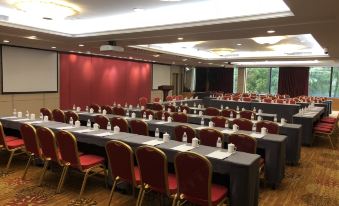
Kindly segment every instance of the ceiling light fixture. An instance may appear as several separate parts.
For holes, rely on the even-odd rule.
[[[276,32],[275,30],[268,30],[267,32],[268,34],[272,34]]]
[[[133,11],[136,12],[141,12],[145,10],[141,8],[140,8],[133,8]]]
[[[254,41],[259,44],[275,44],[279,42],[284,39],[286,38],[283,36],[270,36],[268,37],[258,37],[250,38]]]
[[[9,43],[11,41],[7,40],[3,40],[3,43]]]
[[[181,37],[176,38],[180,41],[181,41],[185,38]]]
[[[61,19],[78,14],[80,12],[80,8],[77,6],[66,1],[60,0],[12,0],[12,5],[16,8],[31,15],[40,17],[44,18]]]
[[[166,2],[179,2],[183,0],[161,0],[159,1]]]
[[[34,40],[38,38],[35,36],[28,36],[26,37],[25,38]]]
[[[52,46],[51,49],[56,49],[56,47],[54,46]]]
[[[77,45],[80,47],[84,47],[86,45],[82,44]]]
[[[157,54],[152,55],[155,57],[159,57],[161,55]]]
[[[210,49],[209,51],[218,55],[221,56],[227,55],[233,52],[235,50],[231,48],[213,48],[215,49]]]
[[[242,46],[242,44],[240,43],[238,43],[237,46]]]

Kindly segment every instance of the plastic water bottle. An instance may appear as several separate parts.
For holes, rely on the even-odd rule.
[[[143,113],[143,118],[146,119],[147,115],[146,117],[146,112]]]
[[[256,107],[254,107],[253,110],[253,112],[257,113],[256,112]]]
[[[225,128],[229,128],[229,123],[226,119],[225,124]]]
[[[252,120],[254,120],[254,114],[252,112],[251,119]]]
[[[194,110],[194,114],[197,114],[197,110],[195,108]]]
[[[230,118],[233,118],[233,112],[230,112]]]
[[[220,151],[222,148],[222,144],[221,137],[218,137],[216,145],[216,146]]]
[[[87,122],[87,127],[91,127],[91,122],[89,118]]]
[[[40,116],[39,116],[42,121],[43,119],[43,115],[44,114],[40,113]]]
[[[29,112],[30,111],[26,110],[26,118],[29,118]]]
[[[99,113],[103,112],[102,111],[100,106],[98,112]]]
[[[239,111],[239,106],[237,106],[236,109],[236,111]]]
[[[73,125],[74,123],[73,119],[74,118],[70,117],[69,122],[69,124]]]
[[[162,121],[165,121],[165,114],[163,112],[162,116],[161,120],[162,118]]]
[[[72,109],[75,110],[76,110],[76,107],[74,103]]]
[[[181,108],[179,106],[178,111],[179,112],[181,112]]]
[[[274,118],[274,122],[277,122],[277,116],[275,114]]]
[[[160,133],[158,128],[156,128],[155,132],[155,136],[156,138],[160,138]]]
[[[17,114],[17,112],[15,108],[14,108],[13,112],[13,116],[16,116]]]
[[[186,145],[187,143],[187,136],[186,132],[184,132],[182,138],[182,143],[183,141]]]
[[[205,123],[203,116],[201,119],[201,125],[204,125]]]
[[[89,112],[89,108],[90,107],[86,106],[85,111],[88,112]]]
[[[129,117],[129,110],[126,111],[126,116]]]
[[[223,106],[222,104],[220,108],[221,108],[221,109],[222,111],[224,107]]]
[[[129,107],[128,106],[127,101],[125,104],[125,108]]]
[[[108,120],[107,128],[105,129],[110,130],[112,129],[111,124]]]
[[[252,131],[252,132],[256,132],[256,124],[253,124]]]

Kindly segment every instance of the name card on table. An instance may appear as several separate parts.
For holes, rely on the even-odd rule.
[[[256,138],[261,138],[265,136],[265,134],[257,133],[251,133],[250,136]]]
[[[174,150],[183,152],[191,150],[195,147],[187,145],[185,144],[183,144],[172,148],[170,148]]]
[[[215,151],[208,154],[205,156],[212,158],[219,159],[221,160],[226,158],[232,155],[233,154],[228,152],[224,152],[217,150],[219,151]]]
[[[154,139],[154,140],[147,141],[142,143],[143,144],[151,146],[154,146],[164,143],[163,141],[158,139]]]

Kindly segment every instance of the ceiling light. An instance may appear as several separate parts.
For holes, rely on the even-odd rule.
[[[24,37],[28,39],[33,39],[34,40],[38,38],[35,36],[26,36],[28,37]]]
[[[240,43],[238,43],[237,46],[242,46],[242,44]]]
[[[56,47],[54,46],[50,47],[53,49],[56,49]]]
[[[12,5],[16,8],[31,15],[35,16],[51,18],[64,18],[75,15],[79,13],[80,9],[79,7],[66,1],[60,0],[12,0]]]
[[[161,55],[157,54],[152,55],[155,57],[159,57]]]
[[[140,8],[134,8],[133,11],[136,12],[141,12],[145,10],[141,8]]]
[[[276,32],[275,30],[268,30],[267,32],[268,34],[272,34]]]
[[[80,47],[84,47],[86,45],[82,44],[77,45]]]
[[[215,49],[210,49],[209,51],[218,55],[221,56],[227,55],[233,52],[235,50],[231,48],[213,48]]]
[[[291,44],[281,44],[279,45],[274,45],[267,47],[269,48],[276,51],[285,52],[291,52],[303,49],[304,47],[303,45]]]
[[[3,43],[9,43],[11,41],[7,40],[3,40]]]
[[[254,41],[259,44],[275,44],[286,38],[287,37],[281,36],[270,36],[268,37],[258,37],[250,38]]]
[[[203,62],[198,62],[200,64]]]
[[[181,37],[176,38],[180,41],[181,41],[185,38]]]
[[[239,65],[246,65],[246,66],[250,65],[254,66],[257,65],[288,65],[307,65],[321,63],[317,60],[305,60],[303,61],[266,61],[248,62],[233,62],[234,64]]]
[[[166,2],[180,2],[182,0],[161,0],[159,1]]]
[[[187,61],[189,59],[182,59],[182,61]]]

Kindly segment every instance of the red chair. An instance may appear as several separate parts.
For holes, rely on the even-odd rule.
[[[57,143],[59,147],[61,159],[63,165],[63,169],[59,184],[57,189],[57,193],[60,193],[69,167],[76,169],[85,174],[79,196],[80,200],[84,191],[88,177],[92,176],[101,172],[104,172],[106,185],[107,185],[107,172],[104,164],[105,160],[104,158],[99,156],[87,154],[83,154],[79,156],[76,139],[73,134],[67,131],[59,131],[56,135]]]
[[[172,114],[173,121],[176,122],[187,123],[188,119],[187,115],[183,113],[180,113],[176,112]]]
[[[119,127],[121,132],[127,132],[125,133],[129,132],[129,129],[127,120],[123,118],[119,117],[113,117],[111,120],[111,126],[113,130],[115,126],[118,126]]]
[[[66,123],[69,123],[70,119],[71,116],[74,122],[79,120],[79,118],[78,114],[73,111],[69,111],[65,112],[65,119]]]
[[[187,138],[187,142],[190,143],[192,142],[192,140],[196,135],[195,131],[192,127],[184,125],[179,125],[174,128],[175,139],[176,141],[180,141],[181,143],[184,132],[186,132]]]
[[[52,120],[53,118],[53,116],[51,110],[50,110],[47,108],[41,108],[40,110],[40,114],[41,112],[43,116],[48,116],[48,120]]]
[[[155,97],[153,102],[156,103],[160,102],[160,98],[159,97]]]
[[[22,151],[24,148],[24,142],[23,140],[13,136],[7,136],[5,135],[2,123],[0,121],[0,151],[4,150],[10,152],[10,156],[5,169],[5,172],[8,172],[10,165],[12,161],[13,157],[25,153]]]
[[[251,120],[253,114],[253,119],[257,118],[256,117],[256,116],[255,112],[248,110],[243,110],[245,111],[240,111],[240,117],[243,118]]]
[[[235,118],[237,114],[236,110],[230,109],[225,109],[221,111],[221,116],[228,117],[229,119],[231,112],[233,114],[233,118]]]
[[[263,127],[267,128],[268,132],[268,133],[273,134],[279,134],[279,125],[276,123],[271,121],[263,120],[264,121],[260,121],[256,123],[256,130],[257,132],[261,132],[261,128]]]
[[[66,119],[65,114],[62,110],[58,109],[54,109],[52,112],[53,117],[54,121],[65,123]]]
[[[221,116],[215,116],[211,118],[211,120],[214,124],[215,127],[220,127],[224,128],[225,126],[225,124],[227,120],[225,117]]]
[[[237,118],[239,119],[234,119],[233,122],[233,124],[235,124],[239,126],[239,130],[253,131],[252,130],[253,125],[252,121],[249,120],[244,118]]]
[[[180,109],[182,113],[185,109],[186,111],[186,113],[189,114],[190,110],[190,108],[188,106],[182,105],[181,104]]]
[[[225,96],[224,95],[223,100],[230,100],[231,98],[231,96]]]
[[[167,165],[168,165],[167,157],[164,152],[155,147],[147,146],[142,146],[136,149],[136,156],[140,171],[141,181],[142,186],[139,195],[140,198],[139,205],[141,205],[144,198],[145,192],[148,192],[152,190],[159,193],[164,194],[168,197],[174,197],[177,190],[177,184],[175,175],[168,173]],[[174,199],[172,205],[174,205],[175,201]]]
[[[92,109],[93,109],[94,113],[98,113],[100,108],[101,107],[97,104],[91,104],[89,108]]]
[[[162,120],[162,118],[163,114],[165,118],[164,121],[167,121],[169,116],[171,116],[169,112],[163,111],[159,111],[155,113],[157,120]]]
[[[131,147],[125,143],[116,140],[112,140],[107,143],[105,149],[106,147],[106,153],[108,158],[110,170],[113,178],[114,176],[114,182],[112,187],[108,205],[110,205],[113,197],[116,185],[123,182],[127,182],[133,186],[133,195],[136,187],[140,188],[141,185],[140,172],[139,168],[136,166],[134,166],[134,155],[133,151]],[[139,197],[136,204],[139,205]]]
[[[147,109],[145,110],[141,110],[141,114],[143,118],[144,114],[146,114],[146,118],[148,118],[150,114],[151,115],[154,117],[155,117],[155,115],[153,111],[148,109]]]
[[[106,110],[106,113],[109,114],[113,114],[113,110],[111,106],[109,105],[104,105],[102,106],[101,107],[102,111],[105,110]]]
[[[224,137],[222,133],[214,129],[208,128],[204,129],[202,129],[199,134],[200,144],[213,147],[216,147],[216,144],[219,137],[220,137],[223,143],[223,137]]]
[[[153,110],[160,111],[164,110],[163,109],[163,106],[162,105],[158,103],[154,103],[153,106]]]
[[[212,107],[208,107],[208,109],[207,107],[204,113],[205,115],[210,116],[219,116],[220,115],[220,111],[216,108]]]
[[[136,120],[134,119],[130,121],[131,133],[134,133],[135,134],[148,136],[149,135],[148,124],[141,120]]]
[[[252,98],[250,97],[243,97],[243,101],[246,102],[251,102],[252,100]]]
[[[147,102],[148,104],[148,99],[145,97],[140,97],[139,100],[139,104],[142,106],[146,106]]]
[[[276,103],[283,104],[285,100],[286,103],[286,100],[284,99],[278,99],[277,98]]]
[[[176,111],[176,107],[172,105],[165,105],[165,109],[167,112],[169,108],[170,110],[170,112],[175,112]]]
[[[240,97],[238,96],[234,96],[233,99],[233,101],[239,101],[240,99]]]
[[[106,129],[108,124],[109,120],[106,116],[102,115],[96,115],[94,119],[94,122],[98,124],[101,129]]]
[[[290,99],[289,102],[289,104],[296,104],[297,101],[296,101],[292,99]]]
[[[27,154],[29,157],[28,161],[26,165],[22,179],[25,179],[27,172],[33,158],[38,158],[42,159],[42,155],[38,139],[37,137],[35,128],[32,125],[28,124],[22,124],[20,128],[20,133],[25,145],[25,149]]]
[[[42,173],[40,177],[39,184],[40,185],[42,184],[44,176],[47,170],[50,161],[51,161],[58,164],[59,166],[63,166],[60,160],[60,153],[58,147],[57,149],[56,139],[54,133],[48,128],[42,127],[38,127],[36,131],[37,135],[40,145],[42,153],[42,156],[44,160],[44,165]]]
[[[218,185],[212,183],[212,166],[209,160],[205,157],[201,155],[191,152],[181,152],[176,155],[174,160],[175,170],[177,178],[178,188],[176,196],[175,194],[175,199],[179,198],[177,205],[182,205],[181,202],[184,199],[194,204],[199,205],[206,205],[210,206],[223,205],[227,198],[228,188]]]
[[[173,99],[173,97],[171,96],[167,96],[166,99],[166,101],[172,101]]]
[[[265,98],[262,100],[266,103],[271,103],[272,102],[272,98]]]
[[[125,116],[125,112],[124,108],[123,108],[120,106],[115,106],[117,107],[113,107],[113,111],[112,111],[114,115],[116,115]]]
[[[176,100],[183,100],[183,95],[177,95],[176,98]]]

